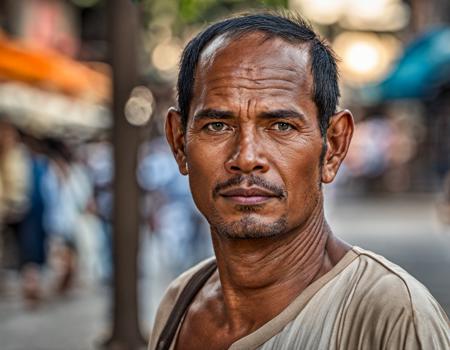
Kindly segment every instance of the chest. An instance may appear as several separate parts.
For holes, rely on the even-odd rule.
[[[230,332],[226,326],[222,325],[218,322],[211,319],[211,315],[197,313],[193,314],[188,312],[180,328],[175,345],[175,350],[203,350],[223,350],[227,349],[237,340],[244,335],[234,332]]]

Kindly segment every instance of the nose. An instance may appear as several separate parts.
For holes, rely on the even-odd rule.
[[[255,172],[266,173],[269,169],[269,165],[265,156],[264,155],[264,148],[258,141],[257,135],[251,131],[242,131],[237,134],[235,143],[234,143],[231,157],[225,162],[225,167],[228,172],[234,174],[250,174]]]

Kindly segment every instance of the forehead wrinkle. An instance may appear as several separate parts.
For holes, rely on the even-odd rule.
[[[206,71],[202,77],[205,83],[209,85],[208,90],[226,89],[241,88],[251,90],[258,89],[265,90],[269,89],[284,90],[302,90],[303,85],[307,82],[303,80],[298,82],[298,75],[291,74],[290,76],[282,77],[283,76],[271,77],[258,77],[254,78],[231,73],[232,74],[223,74],[217,77],[209,75]]]
[[[237,89],[243,90],[264,90],[264,96],[279,96],[290,92],[298,96],[307,96],[312,99],[313,91],[313,80],[310,63],[309,45],[293,44],[279,38],[275,37],[265,41],[255,40],[254,33],[250,33],[230,41],[230,36],[224,35],[218,37],[205,47],[200,56],[195,74],[193,90],[197,92],[192,95],[192,102],[203,100],[209,96],[223,96],[230,99]],[[284,65],[280,65],[276,57],[283,57]],[[239,93],[238,99],[242,100],[243,96]],[[256,40],[261,38],[260,32]]]
[[[303,81],[308,79],[307,67],[295,67],[290,65],[285,67],[272,66],[269,62],[263,62],[264,66],[259,65],[255,67],[255,62],[243,63],[237,65],[221,64],[220,60],[214,63],[216,64],[205,67],[199,75],[200,78],[206,78],[207,82],[212,83],[224,79],[243,79],[258,82],[268,82],[272,81],[287,82],[298,84],[299,80]],[[221,70],[218,72],[211,69],[217,65]],[[307,79],[299,79],[299,77],[303,77]],[[224,69],[226,73],[223,73]]]
[[[287,91],[291,92],[292,89],[286,86],[270,86],[266,87],[256,86],[252,86],[241,84],[237,84],[239,85],[233,86],[226,85],[220,86],[212,87],[208,89],[208,92],[213,92],[217,90],[237,90],[235,89],[242,90],[276,90]],[[223,94],[226,92],[222,93]]]
[[[232,75],[226,75],[228,76],[224,76],[217,78],[207,78],[206,82],[209,83],[213,84],[217,82],[221,82],[223,80],[235,79],[239,80],[243,80],[258,85],[262,83],[262,82],[273,83],[279,83],[283,84],[283,83],[292,85],[296,86],[299,85],[295,82],[289,79],[277,78],[256,78],[256,79],[244,77],[235,77]]]
[[[289,91],[293,90],[300,95],[312,96],[312,84],[310,75],[305,72],[306,67],[276,67],[273,70],[271,66],[259,67],[249,67],[247,64],[237,68],[231,65],[219,65],[220,62],[216,62],[220,68],[219,72],[215,73],[212,66],[202,70],[198,74],[195,84],[208,85],[208,90],[213,91],[223,89],[227,89],[240,88],[250,90],[270,90]],[[229,71],[222,74],[224,69]]]
[[[230,40],[232,36],[224,34],[218,37],[205,47],[200,56],[197,67],[202,67],[196,70],[196,75],[200,78],[206,76],[208,77],[211,72],[211,68],[218,66],[222,71],[225,70],[231,71],[235,74],[248,77],[250,79],[255,79],[268,74],[270,78],[274,71],[278,71],[277,75],[283,72],[287,73],[286,78],[296,80],[301,76],[305,78],[300,80],[309,80],[311,75],[309,46],[300,44],[296,45],[277,37],[271,38],[267,41],[267,35],[260,32],[254,32],[240,36],[234,40]],[[289,63],[280,66],[277,61],[272,59],[274,55],[270,55],[261,54],[260,50],[264,50],[264,52],[277,52],[277,55],[282,55],[288,59]],[[240,46],[245,40],[250,42],[243,50]],[[229,64],[229,59],[233,59],[233,64]],[[236,52],[241,52],[237,56]],[[216,78],[220,79],[220,75]]]
[[[256,74],[262,73],[268,77],[261,77],[257,78],[249,77],[246,79],[271,80],[282,80],[284,76],[285,79],[290,77],[297,78],[300,70],[293,67],[262,66],[255,67],[242,64],[238,66],[234,65],[223,64],[219,65],[224,69],[232,70],[234,73],[222,74],[216,73],[214,77],[207,79],[212,82],[216,80],[232,77],[239,75],[244,77],[249,75],[256,76]],[[306,74],[306,70],[302,67],[298,67],[303,71],[299,73],[302,74]],[[285,72],[286,74],[280,77],[280,73]],[[278,72],[273,75],[273,71]],[[277,76],[272,78],[271,75]]]
[[[204,82],[208,85],[208,90],[203,92],[207,95],[211,93],[215,95],[225,95],[237,90],[262,91],[273,91],[273,95],[284,94],[287,92],[300,96],[311,96],[312,90],[307,82],[303,81],[296,81],[280,79],[269,79],[271,78],[253,80],[245,78],[231,79],[234,80],[231,84],[229,76],[225,76],[221,79],[214,79],[213,83],[208,79]]]

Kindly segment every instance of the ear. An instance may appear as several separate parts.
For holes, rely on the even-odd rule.
[[[165,126],[165,131],[167,140],[170,146],[174,156],[179,168],[180,173],[184,175],[188,174],[187,160],[185,150],[185,144],[184,131],[183,127],[181,114],[175,108],[171,107],[168,111]]]
[[[333,181],[341,164],[347,153],[354,130],[354,122],[352,114],[349,110],[344,110],[337,113],[330,118],[329,126],[327,130],[327,149],[322,165],[322,183],[329,183]]]

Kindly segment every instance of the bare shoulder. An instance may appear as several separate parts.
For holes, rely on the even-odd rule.
[[[149,349],[154,349],[157,340],[165,325],[176,302],[182,291],[193,275],[215,259],[211,257],[205,260],[204,260],[183,273],[170,283],[163,296],[159,305],[156,315],[152,331],[150,335]]]

